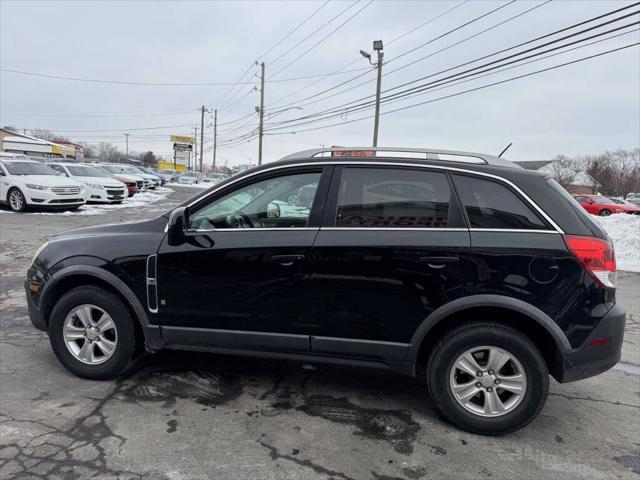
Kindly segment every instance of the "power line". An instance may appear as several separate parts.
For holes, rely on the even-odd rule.
[[[276,76],[283,71],[288,68],[310,52],[330,37],[359,14],[370,5],[372,4],[374,0],[369,0],[366,4],[349,17],[342,23],[335,28],[321,39],[306,50],[284,66],[275,72],[272,76],[272,78]]]
[[[411,62],[393,70],[387,71],[386,76],[426,59],[434,56],[439,53],[443,52],[496,28],[537,9],[551,2],[553,0],[548,0],[544,2],[519,13],[476,33],[417,60]],[[286,106],[293,105],[306,106],[320,102],[333,97],[338,96],[353,90],[359,87],[373,82],[374,79],[361,82],[348,88],[316,100],[308,102],[305,100],[310,100],[323,94],[327,93],[340,86],[344,85],[364,75],[360,75],[341,83],[332,88],[323,91],[301,100],[285,105]]]
[[[262,59],[292,35],[297,31],[304,25],[312,18],[330,2],[330,0],[327,0],[319,7],[314,11],[305,19],[297,26],[286,35],[279,41],[264,53],[257,58]]]
[[[402,91],[392,95],[386,95],[381,103],[388,103],[402,100],[406,97],[413,96],[423,93],[427,90],[440,89],[447,85],[451,86],[455,84],[464,83],[481,77],[478,75],[484,73],[498,69],[501,71],[516,67],[502,68],[511,64],[518,63],[518,67],[530,62],[523,62],[523,60],[540,56],[544,54],[595,38],[636,25],[640,22],[630,24],[562,45],[522,58],[498,65],[463,76],[459,75],[477,70],[512,57],[506,57],[496,61],[485,64],[458,74],[436,80],[411,89]],[[294,128],[301,125],[316,123],[332,119],[344,115],[344,105],[341,107],[282,122],[272,123],[268,129],[270,131]],[[367,102],[349,107],[349,113],[353,113],[365,109],[371,108],[373,102]],[[592,43],[598,43],[622,35],[622,34],[608,37]],[[251,136],[254,132],[248,132],[245,136]],[[567,37],[564,37],[555,41],[557,42],[561,41]],[[462,80],[470,77],[474,77],[469,80]],[[567,53],[571,49],[560,53]],[[522,52],[516,55],[520,55],[526,52]],[[548,58],[554,54],[542,58]],[[499,73],[496,70],[492,73]],[[313,118],[324,116],[321,118]]]
[[[546,43],[472,68],[437,80],[439,82],[498,63],[553,44],[584,33],[637,14],[638,12],[632,13],[574,33]],[[354,109],[371,102],[372,95],[368,95],[344,104],[326,109],[322,111],[292,119],[287,122],[290,122],[343,111],[348,107],[352,111]],[[499,53],[510,50],[517,47],[511,47],[494,53],[426,76],[387,89],[383,92],[386,93],[450,71],[475,62],[481,59],[487,58]],[[388,95],[384,97],[387,101],[392,96],[425,87],[420,85],[393,95]],[[600,36],[634,25],[635,24],[629,24],[624,26],[595,35]],[[581,42],[594,37],[588,37],[577,41]],[[532,41],[520,43],[519,45],[525,45]],[[362,102],[363,100],[367,102],[357,104],[357,102]]]
[[[310,34],[298,42],[290,48],[280,55],[274,59],[270,60],[270,65],[272,65],[278,61],[313,36],[342,15],[352,8],[362,0],[357,0],[356,2],[352,3],[333,17],[328,21],[315,30]]]
[[[488,84],[467,90],[406,106],[383,112],[380,115],[386,115],[397,112],[436,102],[442,100],[455,97],[480,90],[531,76],[588,60],[636,46],[640,45],[640,42],[637,42],[596,54],[542,69]],[[312,128],[297,130],[298,133],[323,129],[346,124],[353,123],[371,118],[374,115],[369,115],[355,119]]]

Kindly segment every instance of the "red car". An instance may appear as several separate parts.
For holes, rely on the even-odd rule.
[[[619,213],[640,214],[640,208],[625,204],[619,204],[606,197],[598,195],[575,195],[574,197],[586,211],[592,214],[602,216],[608,216],[614,213]]]

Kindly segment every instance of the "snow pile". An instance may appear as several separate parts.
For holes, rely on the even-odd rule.
[[[87,203],[77,210],[65,211],[52,211],[28,212],[26,214],[39,215],[58,215],[67,216],[86,215],[84,216],[105,214],[116,210],[130,208],[136,208],[145,207],[164,199],[173,192],[170,188],[158,187],[156,189],[137,193],[133,197],[127,198],[120,204],[105,204]]]
[[[616,262],[618,270],[640,272],[640,215],[620,214],[615,214],[607,217],[592,216],[607,232],[611,238],[614,244],[616,257]]]
[[[193,184],[186,184],[174,183],[168,184],[172,187],[175,187],[191,189],[195,189],[202,190],[207,189],[215,185],[214,183],[209,183],[199,182],[201,183]]]

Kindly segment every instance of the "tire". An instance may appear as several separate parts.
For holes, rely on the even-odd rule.
[[[475,322],[458,327],[446,333],[436,345],[430,356],[427,368],[427,384],[430,395],[443,415],[454,424],[463,429],[476,434],[495,435],[510,433],[522,428],[535,419],[545,404],[548,392],[549,382],[547,365],[535,344],[526,336],[513,328],[500,324],[488,322]],[[499,372],[485,371],[482,378],[470,376],[459,368],[454,368],[461,356],[470,350],[480,356],[486,347],[490,347],[501,356],[505,353],[516,361],[509,360]],[[524,393],[518,396],[495,385],[496,381],[504,385],[511,383],[506,376],[516,373],[521,369],[525,376],[526,382],[523,387]],[[468,399],[465,407],[455,396],[453,386],[459,381],[462,389],[469,380],[471,386],[467,392],[479,391]],[[488,394],[493,398],[497,395],[503,396],[499,404],[505,407],[506,413],[486,413]],[[476,361],[483,369],[486,365],[481,361]],[[469,409],[483,409],[482,414]],[[481,384],[480,381],[494,384],[493,385]],[[516,372],[505,370],[513,368]],[[459,390],[463,395],[465,390]]]
[[[136,343],[134,321],[127,307],[119,297],[101,288],[92,286],[83,286],[71,290],[60,298],[54,307],[50,316],[49,329],[50,342],[55,354],[64,367],[77,376],[84,378],[98,380],[105,380],[114,378],[127,369],[134,359]],[[101,336],[96,338],[97,346],[92,348],[94,353],[100,353],[99,342],[103,339],[102,335],[109,335],[109,340],[113,342],[115,338],[115,348],[108,358],[87,363],[80,360],[72,352],[65,339],[65,326],[71,320],[81,326],[80,318],[70,314],[78,307],[87,305],[98,308],[93,315],[93,319],[100,320],[100,309],[111,317],[115,333],[115,337],[112,330],[104,329]],[[83,339],[79,339],[76,345],[83,346]],[[72,330],[78,327],[71,326]]]
[[[7,202],[11,210],[15,212],[24,212],[27,208],[27,202],[25,196],[18,188],[14,187],[9,190],[7,197]]]
[[[599,216],[606,217],[604,216],[609,216],[611,215],[611,211],[607,209],[604,209],[599,212]]]

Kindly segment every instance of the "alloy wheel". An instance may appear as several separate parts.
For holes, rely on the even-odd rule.
[[[22,194],[17,190],[13,190],[10,194],[9,199],[11,208],[16,211],[19,211],[23,209],[24,205],[24,200]]]
[[[504,415],[514,410],[521,402],[524,397],[527,386],[527,379],[522,365],[514,355],[500,348],[492,346],[482,346],[469,349],[457,358],[450,371],[450,388],[454,398],[465,410],[482,417],[496,417]]]
[[[118,340],[117,330],[114,321],[106,311],[96,305],[88,304],[83,304],[72,309],[67,315],[64,322],[63,333],[64,340],[68,350],[76,359],[86,364],[95,365],[103,363],[112,357],[116,349]]]

